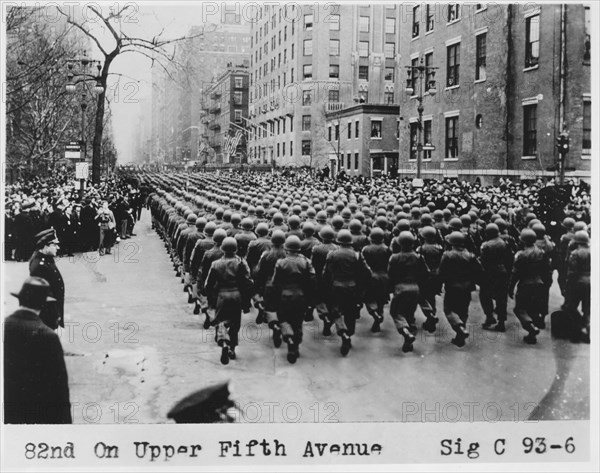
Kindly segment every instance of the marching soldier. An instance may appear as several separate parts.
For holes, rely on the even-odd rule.
[[[317,315],[324,323],[323,335],[327,336],[331,335],[331,323],[328,316],[331,312],[329,294],[325,287],[323,276],[323,272],[328,253],[339,247],[333,243],[334,235],[333,229],[328,226],[323,226],[318,234],[322,242],[316,245],[312,248],[311,261],[316,273],[316,283],[315,306],[317,310]]]
[[[547,283],[544,288],[544,301],[542,309],[540,324],[540,328],[545,328],[545,323],[544,319],[548,314],[549,294],[552,281],[553,264],[555,248],[554,244],[546,234],[546,227],[541,223],[535,223],[531,228],[536,234],[536,246],[544,251],[548,257],[550,264],[550,273],[546,279]]]
[[[282,336],[288,345],[288,352],[287,356],[288,362],[293,364],[299,356],[299,346],[302,341],[302,325],[304,316],[307,310],[312,304],[315,279],[315,272],[310,260],[300,253],[300,240],[295,234],[287,237],[285,244],[286,257],[277,261],[275,267],[272,285],[278,289],[279,301],[277,308],[277,316],[281,325]]]
[[[576,324],[579,329],[580,340],[589,344],[591,288],[590,284],[591,262],[591,255],[589,245],[589,238],[588,233],[582,230],[575,233],[571,241],[579,246],[570,253],[568,260],[565,297],[563,308],[572,316],[581,319]],[[579,314],[578,308],[581,303],[583,317]]]
[[[509,297],[516,297],[514,311],[522,326],[529,334],[523,338],[527,344],[537,344],[537,337],[541,323],[541,315],[544,303],[544,289],[547,284],[550,273],[550,264],[547,254],[535,245],[536,235],[532,229],[523,229],[520,238],[524,248],[516,254],[509,286]],[[513,296],[515,287],[517,285],[517,294]]]
[[[341,354],[346,356],[351,348],[351,337],[354,333],[365,284],[370,275],[370,271],[364,260],[362,254],[355,252],[352,246],[352,236],[348,230],[342,229],[337,236],[337,242],[341,247],[330,252],[327,256],[323,273],[323,279],[327,288],[330,289],[330,300],[332,312],[328,315],[336,326],[337,332],[342,339]]]
[[[222,349],[220,361],[225,365],[236,358],[235,348],[238,344],[238,335],[241,324],[241,312],[248,313],[250,306],[250,289],[252,285],[249,269],[245,261],[236,255],[237,247],[236,239],[227,237],[222,240],[221,249],[222,257],[212,261],[205,283],[205,291],[209,300],[213,302],[215,309],[215,318],[213,325],[217,325],[216,336],[217,343]],[[220,233],[225,231],[221,229],[216,229],[214,237],[216,242]]]
[[[435,332],[438,321],[436,303],[436,295],[441,294],[441,285],[439,277],[439,268],[443,252],[443,247],[438,242],[439,232],[433,227],[427,226],[422,228],[420,234],[424,241],[417,251],[422,255],[429,270],[426,283],[420,287],[420,299],[419,304],[427,320],[423,324],[423,328],[431,333]]]
[[[213,262],[219,259],[223,256],[223,252],[221,249],[221,245],[226,236],[226,231],[217,227],[212,236],[213,247],[205,251],[200,266],[198,281],[198,286],[204,288],[208,274],[208,273]],[[207,306],[205,311],[206,318],[203,326],[208,329],[214,318],[210,313],[214,313],[215,305],[215,300],[209,298],[207,293],[204,292],[207,298]]]
[[[374,321],[370,331],[376,333],[381,331],[380,326],[384,319],[383,312],[389,296],[389,288],[388,265],[392,252],[384,243],[384,233],[381,228],[377,227],[371,231],[369,236],[371,243],[362,249],[362,254],[367,265],[371,272],[371,277],[368,283],[364,299],[368,313],[373,317]]]
[[[558,281],[561,292],[564,298],[566,288],[566,282],[568,270],[568,252],[569,245],[574,237],[574,233],[573,229],[576,221],[570,217],[566,217],[562,223],[563,228],[567,231],[560,237],[556,266],[558,273]]]
[[[479,293],[481,305],[486,317],[483,328],[489,331],[495,324],[494,331],[505,332],[505,324],[507,316],[507,305],[509,276],[512,270],[513,256],[508,244],[500,237],[499,229],[496,224],[491,223],[486,226],[485,235],[487,239],[481,246],[481,262],[483,270],[483,275]],[[494,311],[498,316],[497,326],[493,315]],[[496,304],[494,309],[494,300]]]
[[[453,231],[446,239],[451,248],[443,254],[439,270],[440,281],[444,284],[445,289],[444,302],[444,312],[456,335],[451,342],[458,347],[463,347],[469,335],[466,325],[468,318],[471,293],[475,288],[475,284],[479,282],[481,273],[481,265],[473,254],[466,250],[466,235],[460,231]]]

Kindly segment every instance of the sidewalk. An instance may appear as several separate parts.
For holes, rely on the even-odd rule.
[[[160,239],[151,228],[149,214],[146,209],[136,227],[137,237],[120,242],[111,255],[86,254],[57,260],[66,283],[66,329],[58,331],[67,357],[74,423],[162,423],[173,404],[192,391],[228,379],[232,381],[233,398],[241,405],[240,421],[255,422],[446,421],[525,420],[545,395],[544,403],[539,412],[542,419],[583,419],[589,417],[589,346],[552,342],[546,329],[535,346],[525,345],[514,315],[509,314],[509,329],[504,335],[479,329],[483,319],[477,293],[473,293],[471,336],[462,350],[448,343],[453,336],[442,314],[438,333],[432,335],[418,331],[414,353],[401,353],[402,340],[387,313],[380,335],[370,333],[371,318],[363,311],[349,357],[343,358],[339,352],[340,341],[336,336],[323,337],[316,322],[305,323],[301,356],[295,365],[288,365],[285,346],[274,350],[267,325],[255,326],[256,311],[244,315],[237,360],[224,367],[219,362],[220,351],[214,342],[214,329],[202,329],[203,317],[194,315]],[[10,262],[4,265],[3,301],[5,316],[17,308],[17,301],[7,293],[18,290],[27,274],[27,264]],[[553,290],[551,308],[560,305],[560,297]],[[565,383],[554,382],[557,369]]]

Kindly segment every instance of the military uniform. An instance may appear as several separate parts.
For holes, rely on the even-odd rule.
[[[483,243],[481,247],[481,261],[483,272],[479,295],[482,308],[486,317],[486,323],[484,328],[495,323],[493,312],[495,311],[498,316],[499,330],[503,328],[507,318],[507,309],[508,287],[509,277],[512,269],[513,257],[512,253],[506,242],[498,236]],[[496,304],[494,308],[494,301]]]

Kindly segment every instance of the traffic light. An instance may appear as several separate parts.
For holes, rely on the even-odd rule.
[[[556,139],[556,146],[560,154],[567,154],[569,150],[569,143],[570,139],[568,134],[563,132]]]

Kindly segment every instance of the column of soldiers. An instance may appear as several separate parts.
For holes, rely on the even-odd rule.
[[[149,200],[154,227],[162,238],[195,314],[204,313],[204,327],[216,327],[215,340],[221,349],[221,363],[226,364],[235,359],[242,313],[249,313],[252,303],[258,310],[257,323],[268,323],[275,348],[287,343],[287,360],[294,364],[300,355],[303,322],[312,321],[315,309],[323,324],[323,335],[331,336],[333,326],[340,339],[340,353],[346,357],[352,347],[352,339],[363,304],[373,321],[371,331],[379,333],[389,301],[389,313],[403,341],[402,352],[412,352],[417,328],[415,313],[419,307],[426,318],[422,328],[433,334],[439,321],[436,296],[444,294],[442,310],[454,333],[451,343],[462,348],[469,336],[468,325],[472,292],[479,286],[479,298],[485,317],[483,329],[506,332],[508,297],[515,300],[514,313],[527,334],[523,342],[535,345],[539,332],[545,328],[554,269],[558,271],[558,282],[565,301],[563,307],[578,327],[577,339],[589,342],[590,254],[588,225],[567,217],[562,223],[564,231],[557,246],[546,234],[546,228],[531,211],[525,215],[521,229],[515,225],[507,208],[461,209],[449,202],[444,208],[388,194],[378,198],[347,193],[303,192],[284,185],[278,188],[241,186],[234,180],[208,175],[195,175],[186,191],[177,177],[146,176],[154,190]]]

